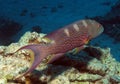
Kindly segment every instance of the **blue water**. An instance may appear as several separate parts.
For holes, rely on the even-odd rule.
[[[22,25],[22,28],[18,31],[16,30],[17,33],[9,38],[14,39],[13,41],[17,41],[20,37],[22,35],[27,31],[31,31],[33,26],[40,26],[41,29],[43,33],[49,33],[64,26],[73,22],[77,20],[83,19],[87,17],[90,17],[103,16],[109,12],[110,12],[112,6],[114,6],[118,0],[93,0],[95,1],[89,0],[0,0],[0,16],[1,16],[6,19],[6,18],[14,21]],[[93,41],[93,44],[97,42],[98,44],[100,39],[101,43],[100,44],[101,47],[109,47],[111,48],[111,52],[116,59],[120,61],[120,57],[119,48],[118,50],[119,42],[118,44],[114,44],[113,41],[115,39],[108,37],[110,36],[102,35],[101,36]],[[11,27],[9,31],[13,31]],[[103,38],[108,38],[107,40]]]

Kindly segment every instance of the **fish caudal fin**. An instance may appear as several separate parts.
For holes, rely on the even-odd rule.
[[[23,49],[28,50],[30,51],[30,55],[32,62],[31,60],[32,64],[31,67],[24,73],[21,75],[15,78],[16,79],[18,79],[26,75],[34,70],[37,66],[38,65],[39,65],[42,60],[43,60],[45,56],[45,52],[44,54],[41,46],[40,48],[41,45],[37,44],[32,44],[34,45],[28,45],[23,47],[18,50],[18,51],[21,50],[25,50]]]

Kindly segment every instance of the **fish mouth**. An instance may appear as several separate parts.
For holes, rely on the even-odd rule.
[[[99,36],[102,32],[103,34],[104,28],[101,24],[100,27],[98,34]]]
[[[93,32],[91,31],[92,38],[95,38],[104,32],[104,27],[100,24],[99,23],[99,27],[95,29],[93,29]]]

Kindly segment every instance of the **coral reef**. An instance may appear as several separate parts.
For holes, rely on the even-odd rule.
[[[28,32],[23,36],[22,36],[18,43],[13,43],[8,46],[0,46],[0,83],[3,84],[19,84],[17,83],[24,84],[119,84],[120,82],[120,63],[115,60],[112,56],[110,49],[111,48],[103,48],[91,46],[83,50],[79,53],[75,55],[72,54],[72,52],[69,52],[65,54],[65,56],[57,60],[50,64],[47,64],[46,66],[46,62],[45,60],[31,73],[25,77],[23,77],[20,79],[14,79],[18,76],[25,72],[31,64],[30,59],[29,51],[25,50],[20,51],[16,53],[14,53],[16,50],[25,45],[33,43],[39,43],[44,42],[43,37],[44,39],[45,34],[39,34],[35,32]]]

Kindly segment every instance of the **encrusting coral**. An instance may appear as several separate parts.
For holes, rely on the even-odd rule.
[[[29,53],[30,52],[26,50],[22,50],[18,52],[13,54],[13,52],[14,52],[21,47],[29,44],[40,43],[44,41],[45,40],[41,40],[44,38],[45,34],[40,34],[33,32],[27,32],[19,41],[18,43],[13,43],[8,46],[0,46],[0,83],[3,84],[10,84],[8,83],[18,84],[18,83],[22,84],[26,83],[27,84],[119,84],[120,82],[120,63],[115,60],[110,52],[110,48],[103,48],[91,46],[83,50],[79,53],[75,55],[69,52],[65,54],[65,56],[57,60],[50,64],[46,64],[46,59],[31,73],[27,75],[27,76],[20,79],[13,79],[20,75],[24,72],[30,67],[31,63],[30,61],[31,61]]]

